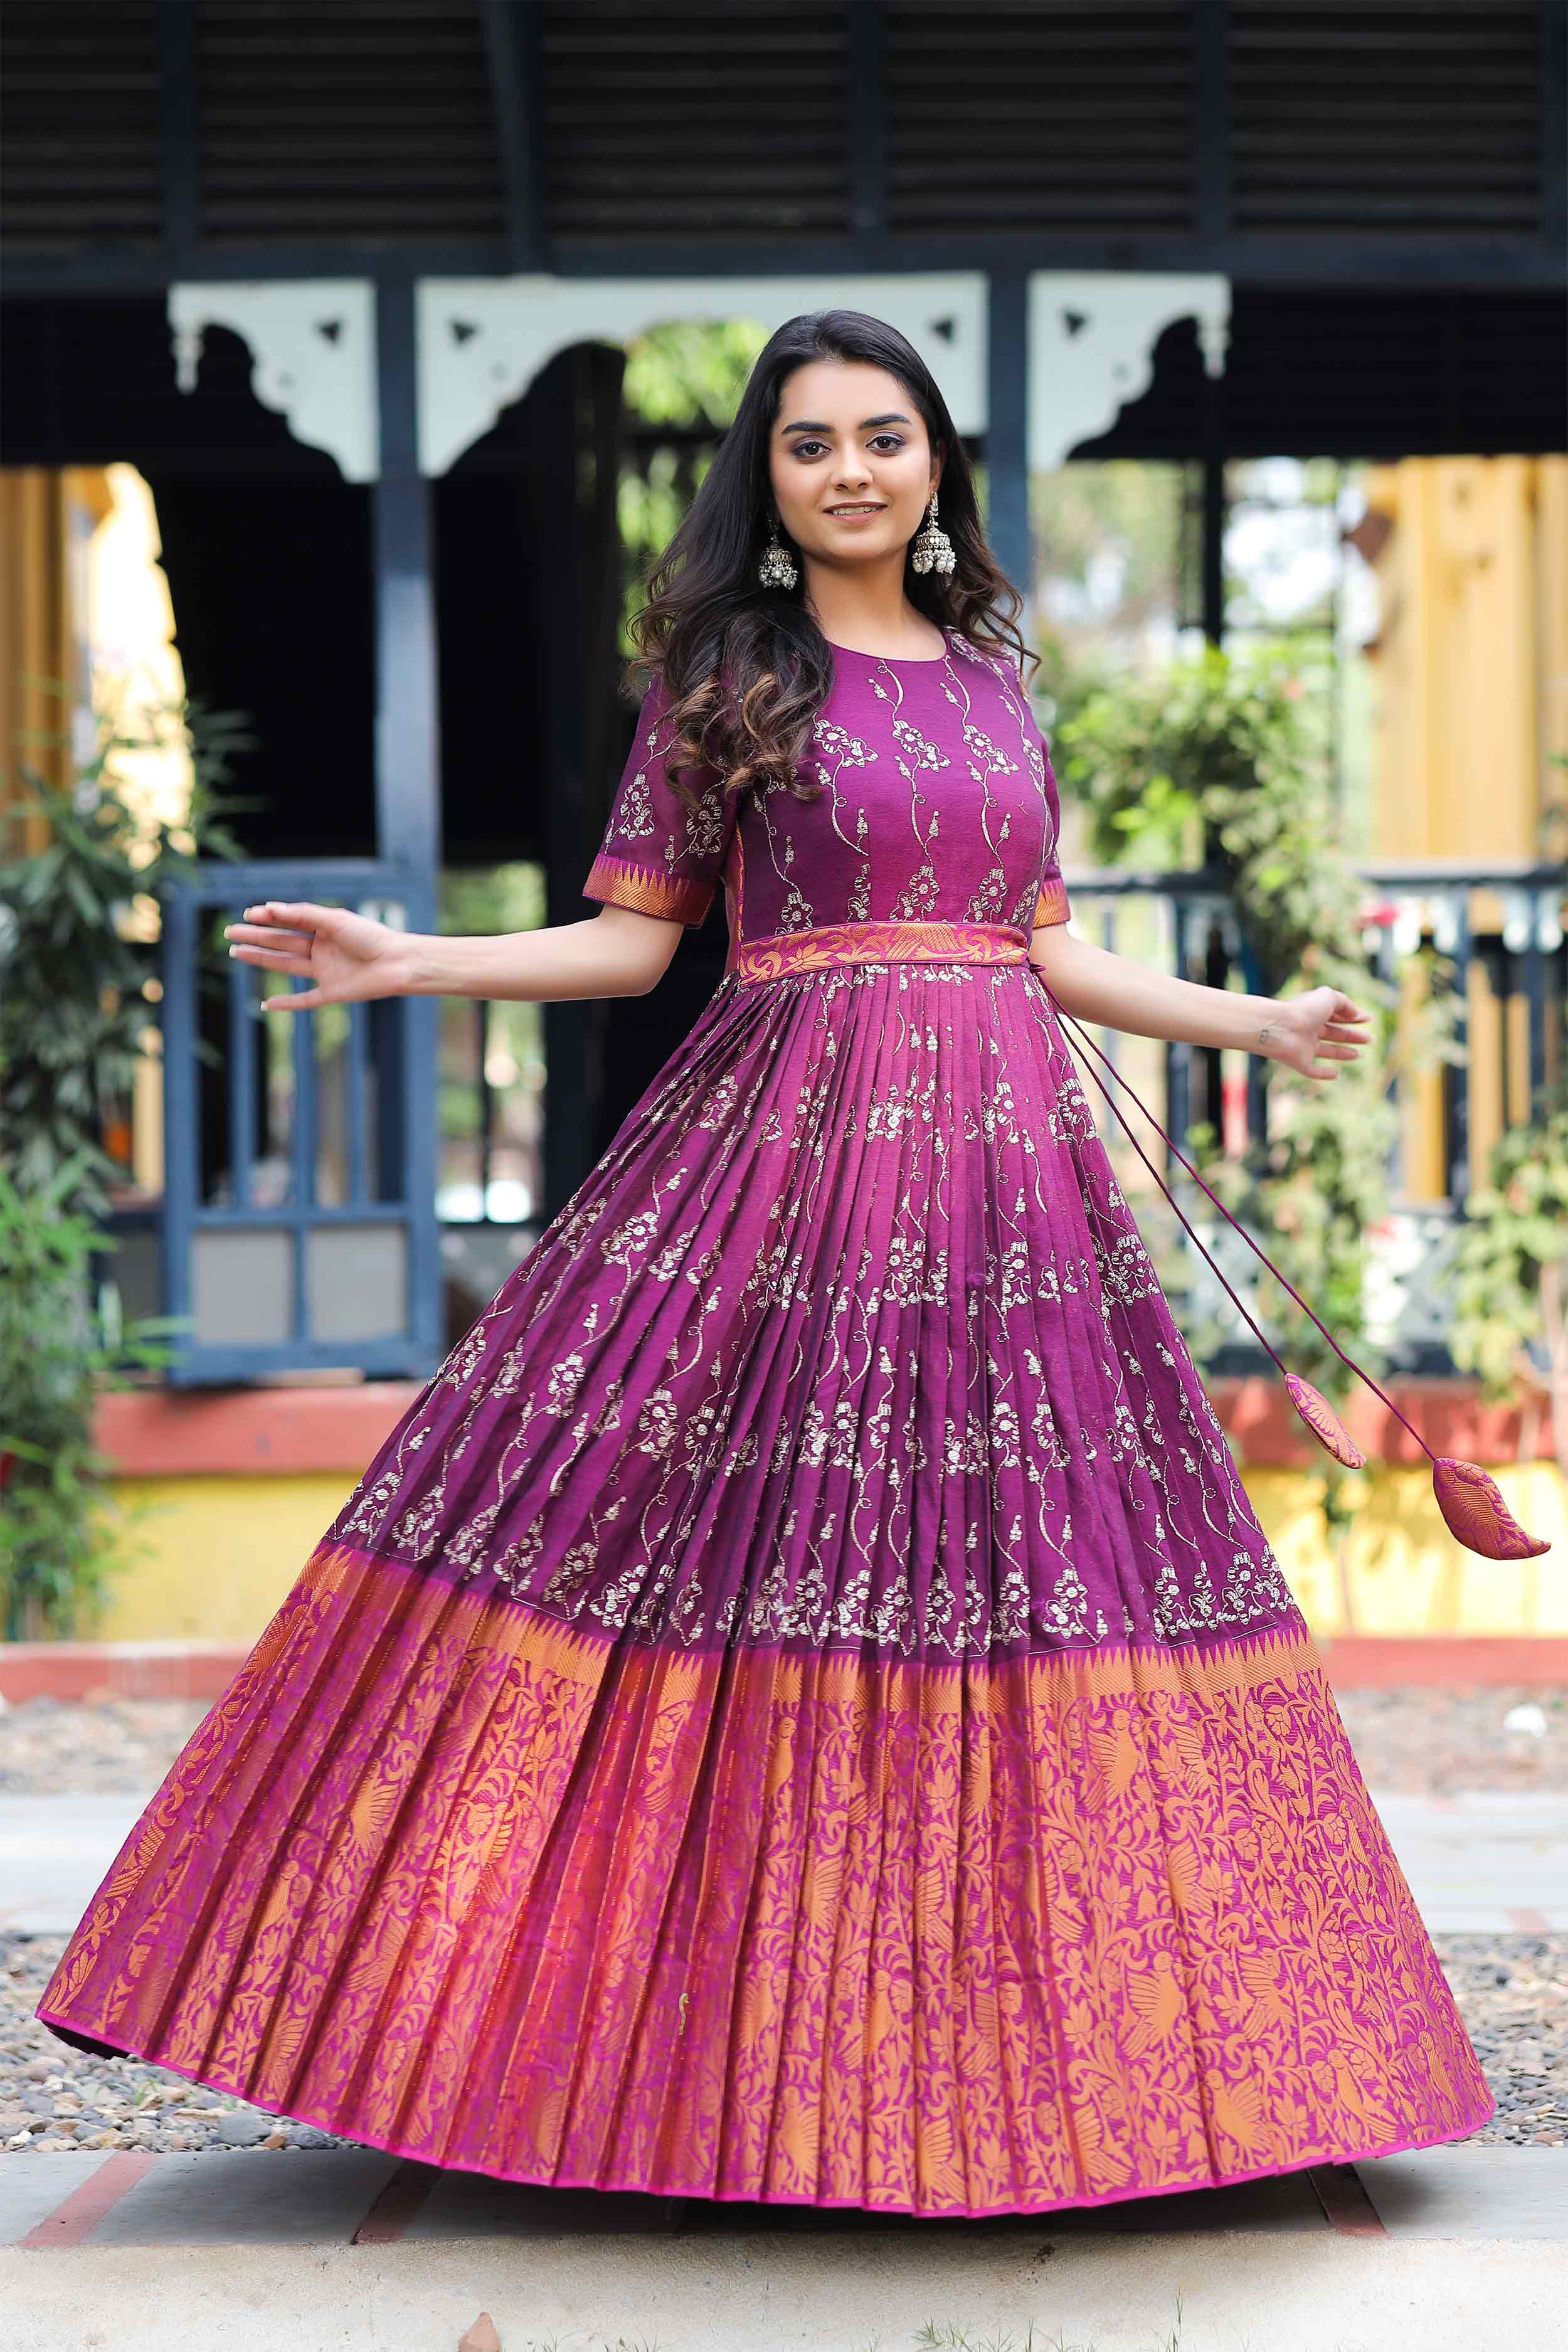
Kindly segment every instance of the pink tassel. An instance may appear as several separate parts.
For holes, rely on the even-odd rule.
[[[1432,1460],[1434,1492],[1446,1524],[1459,1542],[1481,1557],[1501,1560],[1538,1557],[1550,1549],[1550,1542],[1530,1536],[1513,1517],[1496,1482],[1479,1465],[1436,1454],[1416,1428],[1373,1379],[1352,1359],[1258,1244],[1204,1181],[1112,1063],[1057,999],[1037,967],[1033,967],[1058,1016],[1106,1066],[1162,1137],[1178,1161],[1316,1326],[1342,1360],[1381,1400]],[[1328,1452],[1348,1468],[1363,1467],[1367,1458],[1325,1399],[1308,1381],[1289,1371],[1210,1255],[1098,1075],[1087,1063],[1085,1068],[1194,1244],[1259,1342],[1279,1370],[1293,1406]]]
[[[1285,1386],[1299,1412],[1328,1451],[1347,1468],[1363,1467],[1367,1458],[1325,1398],[1302,1377],[1286,1370],[1283,1374]]]
[[[1484,1557],[1500,1559],[1518,1559],[1538,1557],[1551,1549],[1549,1541],[1531,1537],[1515,1520],[1494,1480],[1479,1465],[1450,1456],[1435,1461],[1434,1487],[1441,1514],[1451,1531],[1461,1543]]]

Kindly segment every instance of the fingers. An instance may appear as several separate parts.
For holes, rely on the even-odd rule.
[[[289,902],[268,901],[244,908],[246,922],[297,926],[310,931],[331,934],[340,923],[345,910],[311,902]]]
[[[314,1007],[329,1001],[319,988],[289,992],[280,996],[264,998],[261,1002],[261,1011],[284,1010],[292,1012]]]
[[[303,954],[309,953],[313,940],[310,932],[240,923],[226,926],[224,935],[229,941],[257,948]]]
[[[252,964],[261,968],[309,978],[314,968],[309,953],[291,950],[284,948],[268,949],[247,947],[231,947],[228,952],[231,959]]]

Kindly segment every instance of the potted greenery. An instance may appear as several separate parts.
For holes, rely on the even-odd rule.
[[[193,703],[143,709],[135,724],[105,719],[94,754],[63,792],[24,767],[28,796],[6,811],[0,866],[0,1635],[9,1639],[70,1635],[92,1614],[123,1530],[91,1433],[96,1392],[167,1362],[169,1322],[156,1318],[122,1325],[115,1286],[94,1276],[116,1243],[102,1223],[123,1170],[104,1141],[105,1107],[129,1091],[148,1026],[157,1021],[157,891],[205,856],[237,855],[223,816],[247,803],[224,793],[233,755],[249,743],[238,719]],[[146,815],[120,778],[121,759],[178,729],[190,747],[195,787],[178,819]],[[20,850],[21,819],[41,814],[47,828],[42,847]]]

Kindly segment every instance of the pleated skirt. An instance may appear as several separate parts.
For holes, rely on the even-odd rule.
[[[950,2216],[1051,2210],[1218,2184],[1464,2136],[1494,2104],[1349,1746],[1312,1641],[1260,1528],[1106,1154],[1047,996],[1027,963],[883,959],[748,978],[731,971],[565,1207],[389,1435],[246,1661],[141,1816],[69,1941],[37,2013],[68,2042],[139,2055],[268,2109],[422,2161],[523,2181]]]

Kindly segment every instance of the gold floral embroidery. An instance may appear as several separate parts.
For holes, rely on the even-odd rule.
[[[1010,964],[1027,961],[1027,942],[1020,931],[997,924],[891,919],[823,925],[801,932],[769,935],[735,947],[726,968],[742,982],[771,980],[798,972],[823,971],[840,964],[958,962],[982,964]]]

